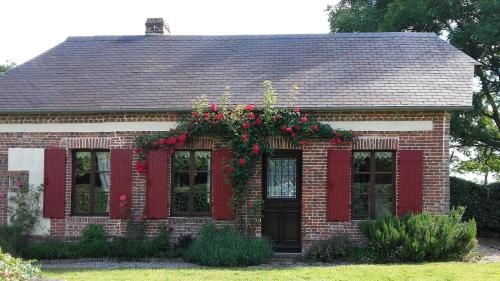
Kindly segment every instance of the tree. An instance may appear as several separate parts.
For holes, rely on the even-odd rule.
[[[8,61],[4,64],[0,64],[0,75],[2,75],[4,74],[16,66],[17,65],[13,62],[10,62]]]
[[[342,0],[337,5],[326,7],[329,12],[330,31],[335,32],[381,32],[400,31],[433,32],[446,39],[453,45],[481,63],[481,67],[476,68],[475,75],[480,85],[473,95],[473,109],[464,111],[453,112],[451,116],[451,127],[452,147],[472,157],[469,162],[459,163],[458,170],[462,172],[473,170],[488,174],[495,169],[487,169],[485,165],[493,165],[493,159],[497,159],[500,151],[500,30],[500,1],[496,0],[347,0]],[[489,158],[484,156],[492,154]]]
[[[483,176],[483,184],[487,186],[489,177],[491,175],[495,176],[495,180],[498,180],[500,172],[500,153],[497,151],[486,147],[482,147],[475,150],[468,150],[460,151],[469,159],[463,160],[458,159],[454,161],[456,164],[453,168],[454,171],[462,174],[465,173],[471,173]]]
[[[328,7],[331,32],[359,32],[404,31],[432,32],[445,37],[453,45],[481,63],[481,67],[474,72],[480,83],[480,89],[474,93],[473,100],[474,108],[468,111],[456,112],[452,113],[451,128],[451,133],[454,143],[461,147],[489,148],[495,150],[500,150],[500,116],[499,112],[500,100],[500,28],[500,1],[495,0],[352,0],[341,0],[337,5]]]

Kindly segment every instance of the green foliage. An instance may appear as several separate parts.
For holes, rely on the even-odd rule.
[[[462,222],[462,217],[464,212],[464,208],[458,208],[451,211],[450,215],[433,215],[427,212],[416,215],[407,214],[402,220],[396,217],[388,216],[380,218],[375,221],[363,221],[360,225],[361,231],[369,240],[369,248],[375,256],[376,261],[387,262],[410,261],[414,262],[444,260],[458,260],[462,259],[472,251],[477,243],[476,238],[476,224],[474,220]]]
[[[82,257],[95,257],[93,258],[102,257],[107,257],[107,246],[105,229],[102,225],[90,224],[81,232],[83,233],[79,242],[79,252]]]
[[[22,235],[27,235],[31,233],[39,218],[41,213],[40,207],[40,196],[43,189],[43,186],[33,187],[26,186],[22,186],[18,188],[16,195],[8,199],[13,202],[16,207],[9,207],[8,211],[10,219],[10,224],[14,225],[19,227]]]
[[[13,62],[6,61],[6,63],[4,64],[0,64],[0,75],[2,75],[6,73],[12,69],[17,65]]]
[[[246,266],[262,264],[269,261],[272,254],[272,250],[270,242],[261,238],[250,238],[226,226],[218,230],[213,224],[207,224],[200,232],[199,236],[193,243],[190,248],[186,251],[185,256],[188,261],[208,266],[227,266],[231,267],[238,266]]]
[[[48,241],[28,243],[23,250],[22,256],[25,258],[41,260],[56,259],[75,259],[80,258],[80,252],[78,243],[70,242],[66,242],[59,240],[48,240]]]
[[[463,154],[469,158],[466,160],[452,159],[452,161],[456,163],[453,168],[454,171],[461,174],[468,173],[473,173],[478,175],[482,175],[484,179],[483,182],[485,185],[488,184],[488,177],[493,174],[497,179],[500,175],[500,152],[490,148],[486,147],[479,147],[475,149],[470,149],[462,150]]]
[[[40,270],[38,267],[34,266],[32,261],[24,261],[19,258],[15,258],[5,252],[4,254],[0,248],[0,280],[11,281],[27,281],[40,276]]]
[[[499,24],[500,20],[500,1],[482,0],[392,0],[377,1],[367,0],[341,0],[336,6],[327,8],[330,12],[329,16],[330,28],[331,32],[375,32],[400,31],[433,32],[446,37],[450,43],[484,65],[475,72],[480,81],[480,88],[473,96],[473,109],[465,111],[452,113],[451,124],[451,134],[454,141],[461,147],[486,147],[498,151],[500,147],[500,118],[499,114],[500,92],[500,54],[499,50],[500,34]]]
[[[0,248],[6,252],[12,255],[18,255],[21,251],[26,240],[24,235],[22,235],[22,230],[20,226],[14,225],[2,224],[4,225],[0,225]]]
[[[316,241],[308,248],[305,254],[305,259],[310,261],[329,262],[329,263],[343,261],[341,262],[350,261],[362,261],[366,262],[369,261],[369,254],[364,247],[360,245],[356,245],[351,242],[346,236],[338,235],[334,235],[328,239]]]
[[[27,258],[44,259],[67,259],[90,258],[115,258],[127,260],[156,257],[157,258],[167,258],[176,256],[177,252],[172,249],[169,242],[168,232],[166,227],[161,227],[159,234],[149,239],[142,237],[140,241],[132,238],[119,237],[112,239],[106,239],[103,226],[97,225],[89,225],[82,233],[82,237],[78,243],[55,240],[28,243],[23,250],[23,257]]]
[[[464,215],[464,219],[468,220],[473,219],[476,221],[479,233],[483,235],[489,234],[493,232],[500,236],[500,183],[495,183],[488,185],[481,185],[458,178],[452,177],[450,179],[450,201],[452,207],[464,206],[466,209]]]
[[[135,220],[127,220],[126,227],[125,237],[130,240],[139,241],[144,241],[146,238],[147,224],[147,220],[137,219]]]
[[[32,231],[39,218],[41,212],[39,206],[40,195],[42,190],[41,186],[35,188],[26,186],[22,186],[18,188],[17,193],[9,198],[9,199],[17,208],[10,207],[8,208],[9,220],[9,224],[0,225],[0,247],[6,252],[12,255],[20,255],[26,243],[27,237]]]

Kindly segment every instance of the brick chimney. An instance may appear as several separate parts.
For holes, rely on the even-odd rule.
[[[146,35],[163,35],[164,33],[164,27],[165,27],[163,18],[148,18],[145,24],[146,29],[145,32]]]

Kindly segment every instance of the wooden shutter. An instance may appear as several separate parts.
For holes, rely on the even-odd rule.
[[[228,169],[232,159],[232,153],[226,149],[221,149],[212,151],[212,215],[215,220],[231,220],[233,217],[233,210],[229,205],[233,192],[230,180]]]
[[[349,221],[350,217],[350,189],[351,167],[351,150],[329,150],[327,157],[327,221]]]
[[[399,192],[398,213],[400,217],[409,212],[414,213],[420,213],[422,210],[422,200],[423,178],[423,150],[401,150],[399,153],[399,168],[400,172],[399,177]]]
[[[151,150],[147,156],[147,185],[146,214],[148,219],[165,219],[168,215],[168,162],[169,154],[167,150]]]
[[[66,176],[66,151],[62,149],[46,149],[44,152],[44,187],[43,210],[43,216],[46,218],[64,218],[65,214]]]
[[[111,178],[110,201],[110,219],[121,219],[128,218],[130,207],[131,209],[132,197],[132,151],[127,149],[113,149],[111,152]],[[126,196],[125,205],[126,206],[120,207],[120,198],[122,195]]]

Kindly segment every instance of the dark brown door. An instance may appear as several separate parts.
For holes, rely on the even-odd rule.
[[[300,228],[301,210],[301,152],[298,150],[276,150],[271,156],[264,156],[263,163],[263,198],[264,202],[262,227],[263,235],[267,237],[273,242],[274,250],[282,252],[301,252],[301,232]]]

